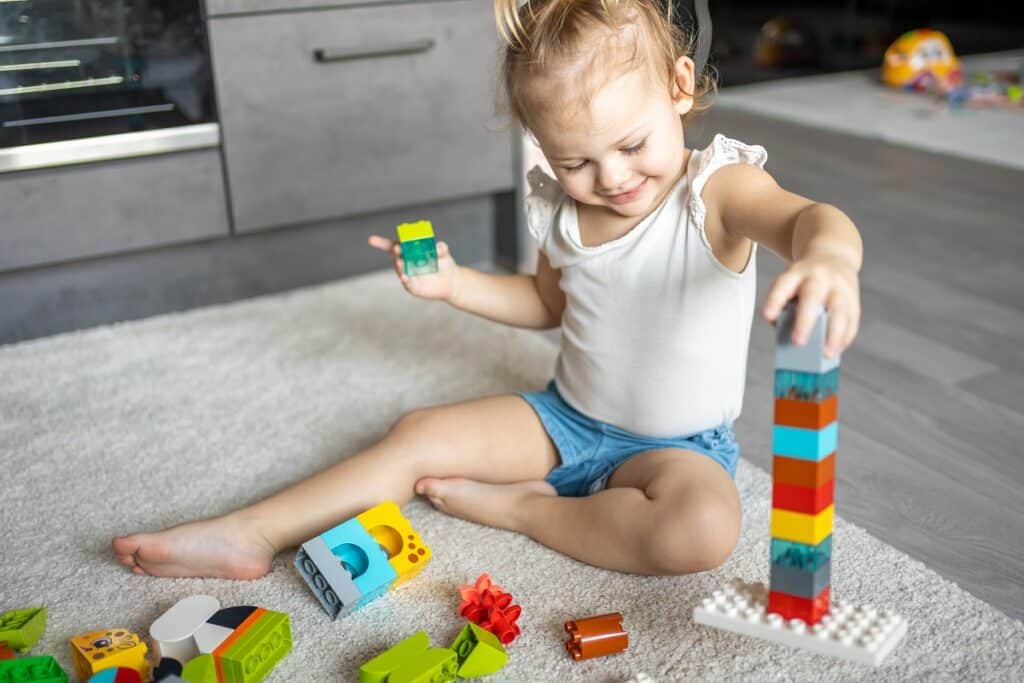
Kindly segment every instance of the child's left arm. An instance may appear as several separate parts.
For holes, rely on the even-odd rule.
[[[860,235],[850,218],[834,206],[816,202],[781,188],[767,172],[753,165],[737,164],[724,167],[710,177],[703,194],[709,213],[716,213],[723,231],[732,238],[745,237],[763,245],[791,263],[789,267],[776,279],[766,297],[762,313],[767,321],[774,323],[783,307],[790,299],[797,297],[799,302],[792,340],[798,344],[805,344],[821,306],[825,306],[829,313],[829,326],[826,343],[826,356],[838,355],[851,343],[857,332],[860,318],[859,271],[862,265],[863,247]]]

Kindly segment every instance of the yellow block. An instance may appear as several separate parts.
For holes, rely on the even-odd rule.
[[[435,236],[433,231],[431,222],[427,220],[422,220],[414,223],[404,223],[397,226],[397,231],[400,242],[404,242],[433,237]]]
[[[771,512],[771,537],[811,545],[816,545],[831,533],[833,528],[834,505],[830,505],[815,515],[774,508]]]
[[[81,634],[71,640],[73,664],[81,680],[86,681],[98,672],[113,667],[123,667],[133,669],[139,673],[144,681],[149,679],[149,665],[146,659],[148,647],[136,634],[123,629],[108,629]]]
[[[420,572],[431,557],[431,549],[425,545],[419,535],[412,527],[410,522],[402,514],[399,507],[393,501],[386,501],[357,516],[358,521],[386,552],[392,566],[398,575],[393,585],[397,585],[411,578]]]

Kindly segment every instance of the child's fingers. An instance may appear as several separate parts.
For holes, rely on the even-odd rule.
[[[446,242],[436,242],[436,249],[438,258],[443,258],[449,256],[450,252],[449,248]]]
[[[807,341],[814,326],[821,313],[825,298],[826,291],[824,286],[815,280],[807,279],[803,283],[800,288],[795,320],[793,328],[792,341],[798,345],[804,345]]]
[[[849,319],[847,314],[843,311],[830,311],[829,320],[829,327],[827,333],[824,357],[829,358],[837,356],[845,349],[848,343],[847,332],[849,325]]]
[[[392,240],[375,234],[368,237],[368,244],[377,249],[383,251],[391,251],[396,243]]]
[[[763,316],[770,323],[775,323],[782,309],[795,295],[801,281],[801,276],[792,272],[785,272],[775,280],[766,298],[763,309]]]

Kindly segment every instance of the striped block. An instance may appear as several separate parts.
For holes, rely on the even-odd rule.
[[[773,454],[807,460],[816,461],[822,460],[836,450],[838,434],[838,423],[834,422],[820,430],[804,429],[777,425],[773,427]]]
[[[834,478],[816,488],[790,485],[776,482],[773,486],[772,508],[775,508],[808,514],[816,514],[834,503]]]
[[[812,488],[817,488],[834,479],[835,473],[835,452],[827,457],[817,462],[795,458],[791,458],[777,455],[773,457],[773,482],[782,484]]]
[[[838,395],[833,395],[826,399],[818,402],[778,398],[774,401],[774,424],[778,426],[784,426],[815,430],[819,430],[838,419]]]
[[[771,537],[811,545],[817,545],[832,533],[834,506],[830,505],[819,513],[813,515],[772,508],[771,514]]]
[[[817,545],[812,545],[794,542],[776,538],[771,539],[771,564],[797,568],[806,571],[815,571],[826,563],[830,561],[832,553],[832,536],[830,535]]]

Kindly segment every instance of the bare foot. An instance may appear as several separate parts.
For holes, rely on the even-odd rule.
[[[264,576],[269,570],[275,551],[274,547],[256,531],[239,519],[226,516],[181,525],[153,533],[142,533],[113,539],[112,546],[120,561],[136,573],[164,577],[202,577],[244,579],[254,579]]]
[[[536,495],[556,495],[556,491],[550,484],[541,480],[527,481],[508,484],[491,484],[463,478],[424,478],[417,482],[415,488],[416,493],[427,497],[434,507],[450,515],[489,526],[520,531],[517,512],[529,497]]]

